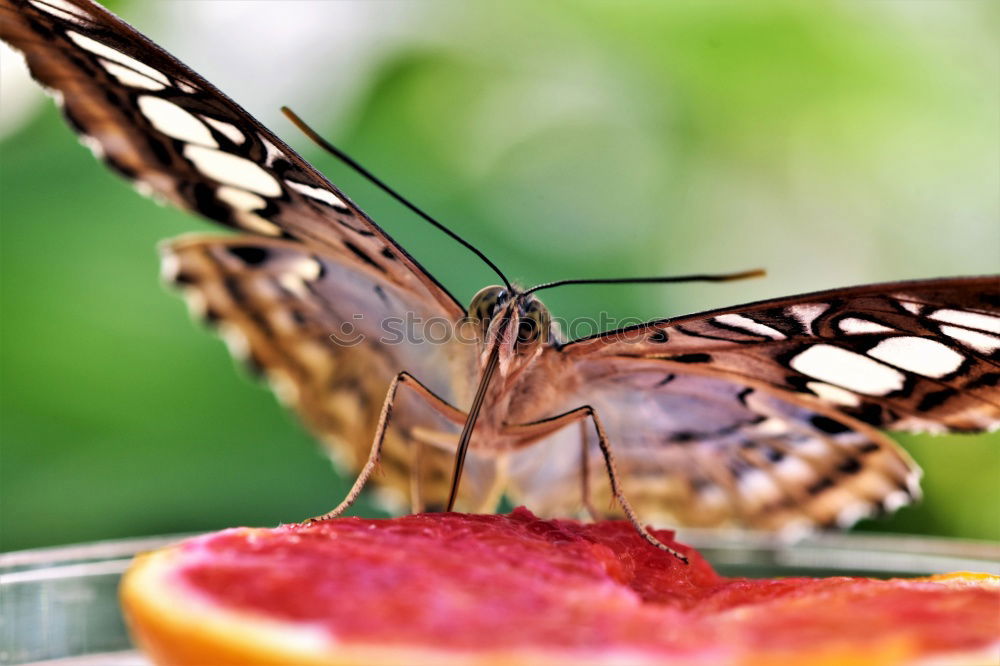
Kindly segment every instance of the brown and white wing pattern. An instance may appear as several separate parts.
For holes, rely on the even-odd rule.
[[[227,96],[119,18],[90,0],[0,0],[0,37],[24,55],[32,75],[52,93],[83,143],[140,191],[239,230],[261,236],[298,240],[331,259],[345,261],[436,304],[442,313],[458,319],[465,311],[443,288],[343,194],[297,154]]]
[[[644,516],[662,516],[688,524],[734,523],[771,529],[803,524],[847,525],[864,516],[894,510],[917,496],[919,471],[904,452],[878,430],[970,432],[995,429],[1000,423],[1000,279],[985,277],[910,282],[852,288],[764,302],[648,324],[575,341],[556,349],[569,395],[562,410],[589,403],[596,409],[609,435],[627,496]],[[514,455],[510,468],[517,495],[555,512],[568,511],[579,494],[579,457],[554,465],[558,449],[565,460],[574,433],[564,433]],[[591,451],[595,483],[601,479],[599,453]]]
[[[358,471],[367,459],[388,386],[398,372],[406,370],[442,399],[454,405],[464,405],[476,374],[475,353],[455,337],[446,342],[422,340],[423,330],[407,323],[428,321],[437,315],[436,309],[404,289],[380,280],[354,266],[310,253],[299,242],[244,236],[221,237],[195,235],[167,242],[162,246],[164,278],[182,290],[193,314],[217,330],[236,357],[269,382],[279,399],[297,412],[346,469]],[[421,497],[427,506],[443,505],[448,495],[454,454],[446,442],[456,439],[458,428],[411,394],[401,390],[393,407],[381,459],[382,473],[373,477],[394,505],[405,506],[410,498],[410,470],[420,455]],[[474,457],[469,472],[473,481],[463,485],[462,506],[474,508],[482,507],[494,485],[495,464]],[[417,442],[425,442],[417,454]]]
[[[862,286],[763,302],[648,324],[571,342],[560,350],[573,359],[628,358],[656,359],[671,367],[763,382],[774,387],[810,395],[862,421],[883,429],[913,431],[980,431],[998,427],[1000,415],[1000,277],[988,276]]]
[[[406,369],[442,397],[462,405],[461,386],[474,372],[474,353],[460,345],[420,347],[405,342],[382,345],[384,318],[458,323],[466,311],[425,270],[332,184],[222,92],[121,20],[91,0],[0,0],[0,37],[24,55],[32,75],[52,94],[83,143],[140,191],[250,235],[231,238],[196,238],[177,241],[165,247],[165,274],[182,287],[195,311],[218,327],[234,352],[267,377],[281,398],[293,406],[350,470],[357,470],[369,451],[381,402],[394,375]],[[432,440],[452,427],[405,394],[395,412],[378,482],[405,497],[414,449],[413,426],[419,422]],[[452,456],[441,448],[423,448],[424,493],[431,504],[446,495]],[[483,477],[465,485],[467,505],[478,507],[476,493],[492,484],[493,465],[474,462],[470,474]],[[344,332],[364,335],[364,341],[348,347],[333,339]]]

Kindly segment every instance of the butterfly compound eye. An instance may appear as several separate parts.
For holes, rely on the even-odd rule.
[[[542,340],[548,340],[551,323],[550,315],[546,307],[539,301],[532,299],[525,304],[521,313],[518,326],[517,341],[519,345],[530,345]]]
[[[473,297],[469,309],[469,317],[482,323],[484,327],[488,325],[491,319],[507,300],[508,296],[506,290],[500,286],[490,286],[482,289]]]

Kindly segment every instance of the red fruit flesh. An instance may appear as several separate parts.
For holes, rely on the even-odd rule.
[[[870,645],[884,651],[887,639],[908,654],[978,650],[996,640],[1000,592],[987,586],[951,585],[927,581],[880,581],[856,578],[754,580],[721,578],[692,548],[674,542],[672,532],[657,531],[658,539],[690,557],[690,566],[650,546],[625,522],[589,524],[540,520],[523,508],[507,515],[422,514],[385,521],[351,518],[265,530],[234,529],[188,541],[179,547],[177,568],[171,573],[173,584],[213,604],[278,620],[321,627],[340,642],[471,651],[531,649],[699,656],[709,664],[717,654],[720,664],[735,653],[807,654],[847,642],[853,652]]]

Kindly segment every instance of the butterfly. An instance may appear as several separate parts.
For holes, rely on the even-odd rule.
[[[193,311],[217,330],[235,354],[269,382],[279,399],[296,411],[343,467],[359,474],[349,497],[333,513],[344,511],[379,465],[384,473],[371,479],[391,502],[489,512],[504,494],[543,515],[624,513],[638,526],[638,518],[694,525],[735,524],[773,530],[812,526],[847,526],[864,517],[893,511],[919,497],[919,468],[883,431],[977,432],[1000,427],[1000,279],[994,276],[912,281],[830,290],[666,319],[571,340],[564,339],[536,292],[507,282],[480,290],[468,309],[335,186],[223,93],[103,7],[87,0],[0,0],[0,38],[22,52],[34,77],[50,91],[84,144],[139,191],[237,230],[236,234],[187,236],[162,245],[163,273],[184,295]],[[443,323],[448,336],[398,335],[402,321]]]

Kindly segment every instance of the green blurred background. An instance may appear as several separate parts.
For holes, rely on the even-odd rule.
[[[163,0],[112,3],[116,11],[227,92],[323,169],[464,301],[494,278],[474,258],[315,149],[277,113],[288,103],[375,172],[482,248],[509,273],[529,283],[562,277],[724,271],[765,266],[768,279],[721,286],[570,288],[547,293],[546,301],[558,316],[665,316],[809,290],[883,280],[997,272],[1000,256],[1000,4],[992,1],[560,2],[328,2]],[[159,286],[154,248],[157,240],[208,225],[140,198],[78,146],[49,101],[41,100],[9,52],[3,52],[0,106],[0,196],[2,272],[2,447],[0,451],[0,545],[4,550],[119,537],[293,521],[328,510],[348,486],[291,416],[233,365],[220,342],[190,321],[181,301]],[[899,437],[925,469],[925,503],[861,528],[1000,540],[1000,436]]]

